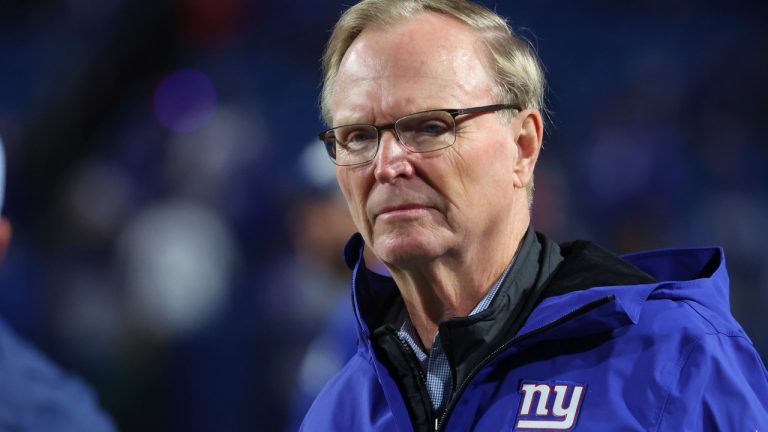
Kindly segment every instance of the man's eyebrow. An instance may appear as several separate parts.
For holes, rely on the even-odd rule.
[[[362,120],[358,119],[353,119],[345,118],[341,120],[333,122],[333,127],[343,126],[347,125],[368,124],[375,124],[366,119]]]
[[[346,125],[363,124],[371,124],[372,118],[372,114],[369,109],[362,109],[358,110],[346,110],[342,115],[338,117],[334,115],[332,121],[332,127],[342,126]]]
[[[392,123],[398,119],[413,114],[430,111],[451,109],[455,109],[458,107],[448,106],[444,104],[438,105],[430,104],[428,105],[421,105],[403,110],[399,111],[394,115],[388,116],[387,120],[373,121],[368,118],[361,120],[358,118],[350,120],[350,117],[344,117],[339,121],[334,121],[332,127],[335,127],[349,125],[362,124],[383,125]]]

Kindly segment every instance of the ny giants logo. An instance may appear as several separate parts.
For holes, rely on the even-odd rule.
[[[587,385],[571,383],[546,383],[522,382],[520,391],[522,395],[520,408],[518,412],[515,430],[556,430],[563,431],[570,430],[575,426]],[[531,412],[535,404],[535,411]]]

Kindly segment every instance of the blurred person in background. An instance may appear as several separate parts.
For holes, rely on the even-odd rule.
[[[17,336],[8,324],[0,318],[0,431],[51,432],[103,432],[116,430],[110,418],[100,407],[92,390],[77,378],[62,370],[31,345]],[[11,225],[7,218],[0,216],[0,263],[7,251],[11,241]],[[5,161],[3,145],[0,138],[0,211],[2,207],[5,186]]]
[[[318,396],[301,426],[307,431],[382,430],[452,431],[534,429],[583,430],[760,430],[768,426],[768,373],[748,337],[730,313],[726,261],[721,248],[681,249],[618,256],[586,240],[560,245],[533,230],[530,214],[534,170],[543,141],[544,80],[541,65],[529,44],[514,34],[502,18],[478,4],[457,0],[362,1],[346,11],[335,25],[324,58],[323,117],[330,128],[319,135],[336,167],[336,176],[358,231],[345,247],[345,260],[353,271],[353,299],[360,341],[357,353]],[[365,248],[383,262],[392,276],[384,277],[366,269]]]
[[[296,387],[292,396],[294,401],[286,431],[297,431],[309,407],[322,388],[344,365],[356,353],[357,343],[356,321],[350,304],[349,281],[351,273],[343,261],[340,251],[355,229],[345,202],[338,189],[332,164],[327,164],[327,152],[313,141],[302,153],[299,159],[299,176],[302,180],[301,192],[293,193],[293,202],[287,215],[288,234],[295,249],[295,259],[291,263],[291,270],[282,272],[291,286],[281,294],[284,298],[288,293],[301,299],[293,307],[297,317],[306,321],[304,326],[311,335],[310,344],[297,346],[302,353],[299,371],[295,377]],[[371,253],[366,258],[369,268],[381,274],[386,274],[386,270]],[[293,345],[300,331],[289,329],[284,336]]]

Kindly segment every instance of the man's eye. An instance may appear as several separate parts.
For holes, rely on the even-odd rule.
[[[416,131],[420,134],[430,135],[435,136],[448,132],[449,126],[443,122],[438,120],[429,120],[421,123]]]
[[[376,135],[368,131],[352,131],[344,137],[343,142],[344,146],[350,150],[360,149],[366,146],[372,142],[376,140]]]

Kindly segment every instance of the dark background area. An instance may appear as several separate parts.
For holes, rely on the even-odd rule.
[[[15,239],[0,273],[0,314],[55,361],[92,383],[103,405],[124,431],[211,431],[280,430],[288,426],[298,377],[308,346],[346,288],[336,247],[315,248],[332,226],[344,235],[343,216],[317,203],[332,193],[331,165],[313,139],[322,127],[317,108],[322,47],[345,1],[145,0],[0,1],[0,133],[9,159],[5,213],[14,225]],[[488,2],[536,46],[547,69],[549,118],[545,146],[537,169],[534,226],[560,242],[585,237],[619,252],[671,247],[720,245],[725,248],[732,282],[732,309],[764,357],[768,360],[768,253],[768,146],[768,29],[765,2],[626,1],[544,1],[534,2]]]

